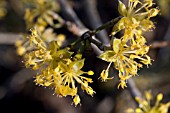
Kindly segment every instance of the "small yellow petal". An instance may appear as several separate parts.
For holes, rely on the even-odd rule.
[[[108,70],[103,70],[100,75],[99,80],[101,78],[102,81],[105,82],[109,79],[113,79],[115,77],[112,77],[108,78],[109,74]]]
[[[151,100],[152,99],[152,95],[150,91],[146,91],[145,94],[147,100]]]
[[[63,41],[65,40],[66,36],[64,34],[60,34],[58,35],[57,36],[58,40]]]
[[[155,8],[154,8],[150,10],[150,14],[149,17],[155,17],[157,14],[158,16],[159,10]]]
[[[113,49],[115,52],[116,53],[120,52],[119,51],[121,40],[119,39],[114,39],[113,45]]]
[[[163,94],[161,93],[157,95],[157,100],[160,101],[162,100],[163,96]]]
[[[17,51],[18,55],[22,56],[26,51],[26,48],[21,46],[17,48]]]
[[[73,101],[76,107],[78,104],[80,104],[80,100],[81,102],[79,95],[76,95],[73,100]]]
[[[135,97],[135,99],[139,104],[141,102],[141,98],[137,97]]]
[[[128,108],[126,111],[126,113],[134,113],[134,110],[132,108]]]
[[[118,90],[120,86],[121,86],[123,90],[126,86],[127,88],[127,85],[125,81],[121,81],[118,86]]]
[[[88,86],[88,87],[85,88],[86,92],[90,95],[93,96],[94,94],[95,93],[96,93],[92,88]]]
[[[90,71],[87,72],[88,75],[93,75],[94,73],[94,72],[90,70]]]
[[[137,108],[136,111],[136,113],[143,113],[143,111],[139,108]]]
[[[119,2],[118,10],[121,15],[125,16],[125,15],[127,12],[126,6],[119,0],[118,0]]]
[[[48,86],[47,87],[51,85],[52,83],[50,81],[46,81],[44,84],[44,86]]]

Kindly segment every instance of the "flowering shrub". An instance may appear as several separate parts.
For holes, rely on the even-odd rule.
[[[93,30],[89,30],[80,35],[77,40],[73,41],[71,44],[65,45],[62,43],[66,40],[66,36],[63,34],[59,34],[53,30],[63,27],[67,27],[71,31],[68,27],[68,21],[64,20],[58,13],[61,7],[59,7],[57,0],[33,0],[27,1],[23,0],[23,4],[26,6],[29,4],[31,7],[26,7],[24,19],[25,19],[26,26],[27,30],[30,30],[30,33],[26,33],[23,39],[17,40],[15,44],[17,48],[17,53],[22,56],[23,56],[25,65],[26,68],[30,68],[34,70],[40,70],[35,77],[34,81],[36,85],[52,88],[57,96],[62,97],[71,96],[73,99],[73,103],[77,106],[81,101],[79,94],[80,89],[84,91],[88,94],[92,96],[96,93],[90,85],[93,81],[91,75],[97,76],[92,70],[86,71],[88,72],[83,71],[84,63],[87,60],[82,56],[83,52],[82,48],[88,43],[95,45],[103,52],[96,57],[109,63],[108,67],[101,72],[99,79],[104,82],[114,78],[115,75],[109,78],[109,70],[112,66],[118,71],[118,75],[119,81],[118,88],[123,88],[127,87],[127,80],[138,75],[138,70],[142,69],[145,65],[148,67],[152,64],[152,60],[148,54],[149,49],[151,45],[147,45],[147,41],[144,35],[145,33],[154,29],[155,27],[154,23],[151,18],[157,16],[160,11],[158,8],[154,8],[153,5],[154,4],[152,0],[145,0],[141,1],[137,0],[128,0],[127,6],[118,0],[118,11],[120,16]],[[94,36],[95,35],[102,30],[110,27],[113,28],[110,34],[111,38],[110,44],[107,46],[97,40]],[[168,104],[160,104],[161,93],[158,98],[154,109],[162,110],[166,105],[166,110],[169,106],[169,102]],[[140,104],[147,107],[149,106],[149,110],[152,108],[148,105],[152,94],[147,93],[147,101],[138,99],[137,100]],[[146,113],[157,113],[156,111],[154,112],[147,111],[142,107],[135,110],[130,110],[127,112]],[[76,45],[80,44],[80,46],[77,51]],[[120,36],[116,34],[121,33],[121,36]],[[157,112],[160,113],[166,113],[164,112]]]

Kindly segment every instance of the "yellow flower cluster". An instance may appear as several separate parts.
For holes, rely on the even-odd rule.
[[[154,28],[154,24],[151,20],[150,21],[151,17],[155,17],[159,12],[160,11],[156,8],[152,8],[153,2],[153,0],[144,0],[144,2],[142,3],[138,0],[129,0],[127,8],[120,0],[119,1],[119,5],[118,10],[120,14],[122,17],[119,21],[113,28],[112,36],[113,35],[114,35],[118,32],[122,30],[124,30],[124,39],[125,41],[130,39],[134,37],[134,34],[136,37],[140,37],[144,31],[145,32],[148,31],[152,28]]]
[[[7,3],[6,0],[1,0],[0,3],[0,18],[4,17],[6,15],[7,11],[6,7]]]
[[[57,41],[52,41],[48,44],[44,43],[40,36],[35,29],[31,29],[32,34],[29,37],[30,42],[30,46],[34,46],[34,50],[24,55],[25,61],[25,65],[28,69],[29,67],[34,70],[41,69],[41,72],[36,75],[35,79],[35,83],[38,85],[46,87],[50,87],[54,89],[56,94],[61,97],[71,96],[73,97],[73,101],[76,106],[80,103],[80,98],[78,94],[78,87],[74,84],[78,84],[77,83],[81,85],[81,89],[86,91],[88,95],[94,96],[92,95],[96,92],[88,85],[93,82],[91,78],[82,75],[86,74],[89,75],[94,75],[93,71],[91,71],[85,72],[81,70],[83,68],[84,64],[84,59],[82,59],[82,55],[78,54],[74,55],[72,51],[71,53],[68,48],[60,49],[59,45],[58,45]]]
[[[166,103],[162,103],[160,102],[163,98],[163,94],[161,94],[161,93],[157,95],[157,99],[154,105],[152,107],[151,105],[151,101],[153,96],[152,96],[151,92],[147,91],[146,93],[145,91],[145,95],[146,99],[141,99],[137,97],[136,98],[137,102],[139,103],[139,107],[134,110],[135,109],[130,108],[126,110],[126,113],[168,113],[168,110],[170,106],[170,102]]]
[[[54,20],[58,21],[58,14],[56,13],[59,9],[59,8],[58,4],[56,0],[22,0],[24,6],[26,7],[24,19],[25,19],[26,26],[27,30],[33,27],[36,27],[36,30],[40,33],[43,40],[48,43],[49,42],[55,39],[56,40],[58,41],[59,46],[61,46],[65,39],[65,35],[61,34],[57,34],[54,32],[54,28],[58,28],[62,26],[58,24],[60,23],[54,23]],[[20,55],[22,55],[27,51],[31,49],[28,45],[27,35],[27,33],[25,37],[21,39],[17,41],[16,40],[17,53]]]
[[[149,56],[147,54],[149,50],[149,46],[146,45],[146,40],[144,36],[143,35],[144,32],[148,31],[153,28],[154,28],[154,25],[150,18],[155,16],[158,14],[159,10],[155,8],[152,8],[153,3],[152,0],[146,0],[142,3],[138,0],[129,0],[127,8],[120,0],[118,10],[122,17],[118,22],[113,28],[113,30],[111,34],[113,37],[112,41],[110,46],[111,50],[107,50],[103,52],[100,56],[101,59],[106,61],[110,63],[107,69],[102,71],[100,78],[104,81],[105,81],[112,78],[108,78],[108,75],[109,69],[112,63],[114,63],[114,65],[115,69],[119,70],[119,74],[120,84],[118,85],[118,89],[121,85],[122,88],[127,87],[126,82],[127,80],[133,76],[136,76],[138,71],[143,65],[147,65],[151,64],[151,60]],[[123,36],[119,39],[114,37],[117,32],[123,32]]]
[[[23,0],[22,0],[22,1],[26,8],[25,15],[24,19],[25,19],[27,29],[33,28],[31,27],[35,25],[36,25],[38,31],[40,32],[44,31],[45,27],[49,24],[49,25],[54,26],[53,18],[54,19],[55,19],[57,15],[55,12],[57,12],[59,10],[59,6],[57,2],[55,1],[57,0],[28,0],[30,1],[26,0],[27,1]]]

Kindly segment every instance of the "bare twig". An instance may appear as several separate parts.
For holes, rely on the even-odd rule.
[[[83,24],[77,16],[73,9],[71,7],[67,2],[66,0],[58,0],[59,3],[61,7],[61,14],[63,14],[63,17],[73,22],[80,28],[85,28]]]
[[[97,8],[96,0],[84,0],[82,1],[81,1],[83,5],[82,4],[84,11],[85,9],[85,12],[87,16],[86,15],[86,20],[88,21],[92,28],[93,29],[94,29],[102,25],[102,21],[101,20],[98,12],[96,6]],[[110,38],[109,40],[108,35],[106,31],[107,30],[102,30],[102,31],[97,34],[97,35],[99,39],[102,43],[107,44],[110,42]]]
[[[76,32],[79,37],[84,33],[87,31],[89,31],[89,29],[85,27],[81,21],[78,17],[75,12],[69,5],[66,1],[67,0],[58,0],[58,2],[59,2],[61,7],[65,7],[63,8],[61,8],[61,12],[65,18],[67,18],[71,21],[75,23],[77,26],[77,27],[73,24],[72,23],[72,28],[68,28],[71,30],[77,30],[77,32]],[[101,54],[101,51],[100,50],[95,48],[96,47],[92,46],[95,51],[95,52],[97,55]]]
[[[0,33],[0,44],[14,44],[16,40],[20,38],[22,36],[20,34],[8,33]]]
[[[127,83],[128,81],[128,89],[132,97],[136,103],[137,104],[138,104],[135,98],[137,97],[142,98],[142,95],[140,91],[136,86],[135,82],[134,82],[133,78],[129,78],[131,79],[128,79]]]
[[[151,49],[161,48],[165,47],[170,46],[170,41],[155,41],[151,43]]]
[[[22,91],[25,86],[27,81],[31,79],[36,75],[37,71],[35,71],[28,69],[25,68],[18,71],[18,72],[14,74],[9,83],[10,87],[11,90],[15,92],[19,92]]]
[[[69,21],[68,21],[64,23],[66,24],[65,25],[68,30],[76,36],[80,37],[81,35],[87,31],[89,30],[87,29],[81,29],[75,24]]]

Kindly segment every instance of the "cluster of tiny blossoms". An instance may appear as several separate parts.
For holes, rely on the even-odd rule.
[[[119,71],[119,75],[120,82],[118,86],[119,89],[120,85],[122,88],[127,87],[126,82],[127,80],[133,76],[136,76],[139,69],[143,67],[143,65],[147,65],[151,64],[151,60],[149,56],[147,54],[149,50],[149,46],[147,45],[146,44],[146,40],[143,34],[148,31],[154,28],[154,23],[150,20],[151,18],[156,16],[159,12],[160,11],[156,8],[152,8],[153,3],[154,4],[152,0],[144,0],[145,1],[141,2],[138,0],[129,0],[128,2],[128,6],[125,6],[120,0],[119,3],[118,10],[121,16],[121,19],[114,25],[113,30],[111,34],[113,38],[111,42],[111,50],[107,50],[103,52],[100,56],[101,59],[106,61],[110,63],[107,69],[102,71],[101,74],[100,78],[104,81],[108,79],[113,79],[108,77],[109,68],[113,62],[115,68]],[[123,32],[123,36],[119,37],[121,38],[116,38],[115,35],[119,32]]]
[[[154,105],[152,107],[151,102],[151,101],[153,97],[150,91],[146,91],[145,94],[146,99],[141,99],[137,97],[136,98],[137,103],[138,101],[139,107],[135,109],[130,108],[126,110],[126,113],[168,113],[168,109],[170,106],[170,102],[166,103],[161,103],[161,101],[163,98],[163,94],[161,93],[157,95],[157,99]]]
[[[47,43],[55,39],[56,40],[57,40],[60,47],[63,43],[65,39],[65,35],[61,34],[57,34],[54,32],[54,28],[56,28],[56,29],[61,27],[61,24],[53,22],[56,21],[58,21],[59,16],[57,13],[59,10],[59,6],[56,0],[22,0],[21,2],[25,8],[25,13],[24,18],[26,26],[26,30],[28,30],[33,27],[36,27],[36,30],[41,34],[41,38]],[[27,36],[23,36],[25,38],[20,39],[16,41],[17,53],[22,56],[24,54],[28,51],[32,49],[33,48],[29,47],[29,43],[27,39],[27,37],[29,34],[23,34]]]
[[[64,97],[69,96],[73,97],[73,101],[76,106],[80,103],[80,98],[78,94],[77,94],[79,89],[78,88],[75,84],[80,84],[82,90],[83,90],[88,94],[92,96],[95,92],[88,84],[93,82],[92,79],[87,77],[83,76],[85,74],[90,75],[94,75],[93,71],[91,71],[85,72],[81,70],[83,68],[84,64],[84,59],[82,59],[82,55],[78,54],[74,55],[72,51],[71,53],[69,48],[65,48],[61,49],[58,44],[55,40],[47,44],[42,40],[41,36],[37,33],[36,29],[32,29],[31,31],[31,35],[28,37],[30,41],[30,46],[33,46],[34,50],[24,55],[25,62],[25,66],[28,68],[32,68],[34,70],[40,69],[42,71],[36,75],[35,79],[35,83],[38,85],[46,87],[53,88],[58,97]]]

